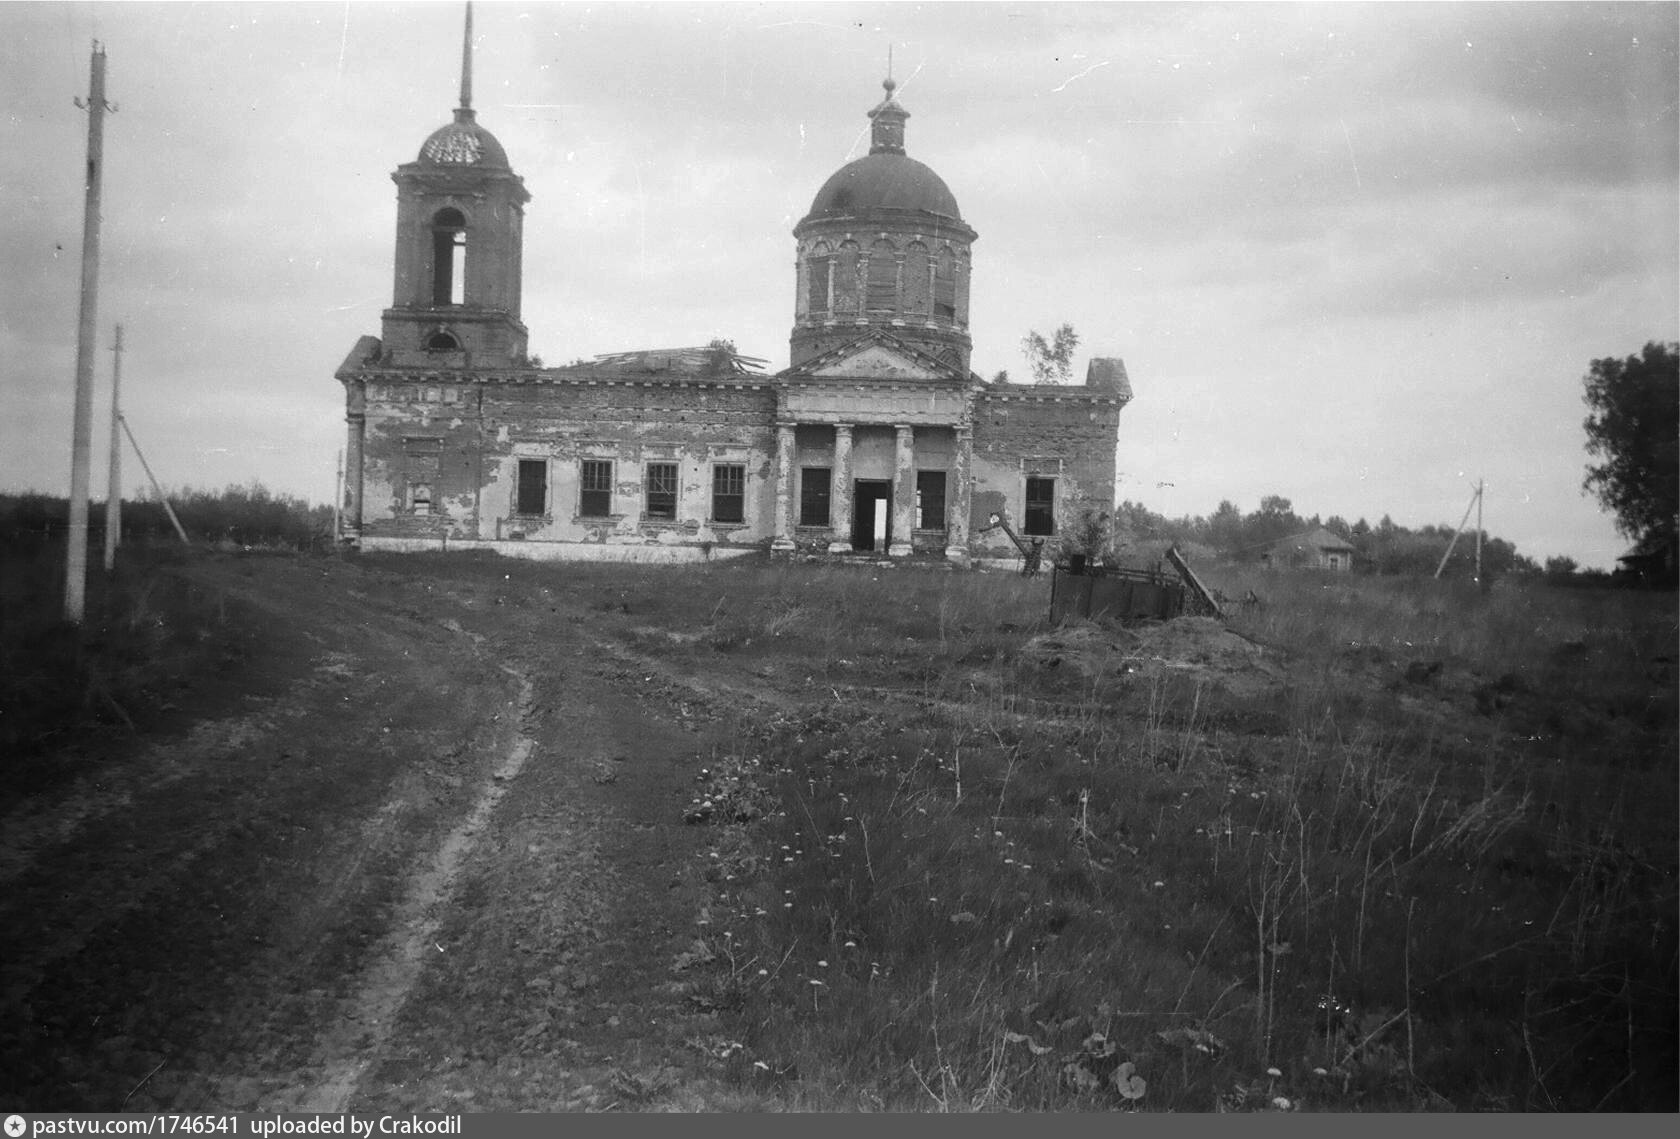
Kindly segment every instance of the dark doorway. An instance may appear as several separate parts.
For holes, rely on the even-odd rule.
[[[854,550],[868,551],[878,549],[884,553],[892,540],[891,500],[892,483],[888,480],[871,480],[855,479],[852,545]]]

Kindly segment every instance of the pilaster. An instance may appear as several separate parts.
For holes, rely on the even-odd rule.
[[[347,432],[345,477],[342,528],[342,538],[353,542],[360,539],[363,517],[363,483],[365,420],[365,386],[362,380],[353,380],[346,384],[347,400]]]

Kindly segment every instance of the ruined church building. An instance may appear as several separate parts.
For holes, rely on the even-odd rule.
[[[398,199],[393,300],[377,337],[363,336],[335,375],[345,390],[348,430],[342,535],[367,551],[483,548],[534,558],[677,561],[758,551],[877,552],[970,560],[1015,555],[1001,530],[983,530],[995,512],[1024,534],[1054,539],[1073,528],[1084,510],[1112,510],[1119,413],[1132,394],[1119,358],[1093,358],[1083,385],[988,383],[970,371],[969,297],[974,231],[941,177],[905,152],[905,111],[887,79],[885,98],[871,110],[870,152],[833,173],[794,230],[797,269],[789,368],[768,376],[727,350],[689,349],[625,353],[560,368],[531,362],[521,308],[523,219],[531,195],[471,106],[471,15],[469,9],[459,108],[394,175]]]

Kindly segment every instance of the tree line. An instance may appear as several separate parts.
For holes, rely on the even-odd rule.
[[[218,491],[190,489],[170,493],[169,502],[191,541],[302,549],[320,548],[332,544],[333,512],[331,506],[313,504],[290,495],[273,493],[258,482],[242,486],[230,486]],[[46,541],[64,538],[68,527],[68,499],[32,492],[0,495],[0,540],[8,542]],[[152,497],[122,502],[122,541],[178,541],[162,502]],[[105,520],[104,504],[95,502],[89,512],[89,533],[103,537]]]
[[[1211,515],[1170,519],[1136,502],[1122,501],[1113,520],[1114,541],[1119,554],[1173,544],[1192,557],[1256,564],[1282,539],[1324,528],[1353,546],[1353,572],[1383,575],[1433,575],[1452,541],[1455,526],[1427,525],[1414,529],[1396,523],[1386,514],[1374,525],[1362,517],[1351,523],[1341,516],[1300,515],[1288,498],[1271,494],[1262,498],[1258,508],[1246,514],[1231,500],[1223,500]],[[1569,558],[1550,559],[1543,565],[1518,552],[1514,543],[1482,532],[1482,577],[1488,582],[1509,574],[1537,575],[1574,580],[1583,577]],[[1442,578],[1471,580],[1476,572],[1476,532],[1468,528],[1460,537],[1442,571]]]

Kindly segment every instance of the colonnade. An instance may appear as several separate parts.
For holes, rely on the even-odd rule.
[[[917,464],[915,446],[916,426],[908,423],[892,423],[895,437],[892,488],[890,500],[892,540],[887,551],[893,558],[912,554],[911,532],[916,529]],[[966,424],[937,425],[955,432],[955,444],[947,474],[945,508],[946,555],[954,559],[967,556],[972,492],[972,432]],[[832,457],[828,552],[852,551],[854,467],[853,460],[853,434],[856,423],[835,423]],[[773,551],[793,551],[796,525],[795,469],[797,464],[797,420],[779,420],[776,425],[775,507]]]

